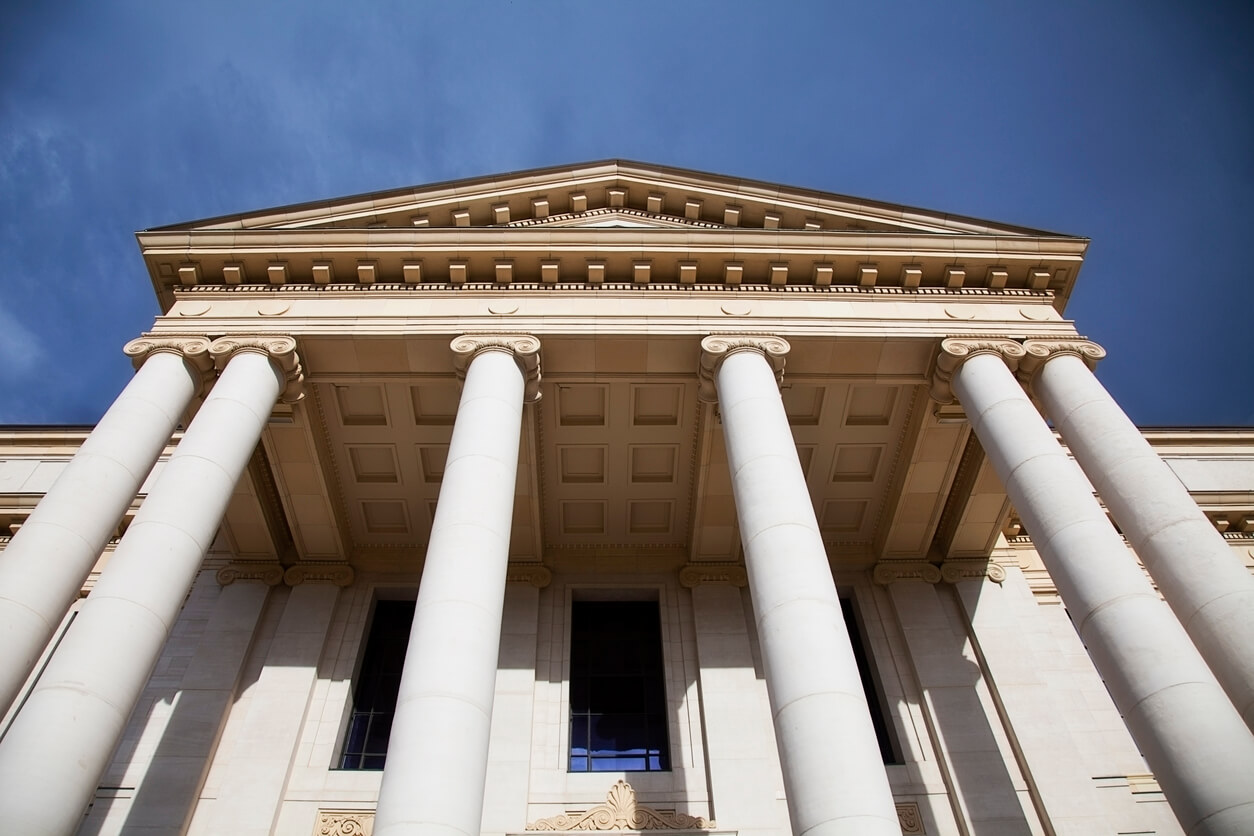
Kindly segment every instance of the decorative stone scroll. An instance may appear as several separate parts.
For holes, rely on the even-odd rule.
[[[887,560],[877,563],[873,570],[873,581],[880,585],[888,585],[898,581],[919,580],[932,584],[940,582],[942,578],[942,571],[936,565],[926,561]]]
[[[311,563],[302,563],[290,567],[284,572],[283,579],[288,586],[296,586],[306,583],[328,583],[340,587],[346,587],[352,584],[355,574],[352,567],[344,563],[329,563],[325,564]]]
[[[679,572],[679,583],[686,588],[694,588],[703,584],[725,584],[741,588],[746,587],[748,583],[746,570],[743,565],[726,563],[691,563],[682,567]]]
[[[459,379],[463,379],[472,359],[483,351],[504,351],[513,355],[524,375],[525,382],[524,403],[532,403],[540,399],[541,394],[539,388],[541,377],[539,352],[541,343],[537,337],[528,334],[506,333],[475,333],[461,335],[453,340],[450,347],[455,356],[455,369]]]
[[[961,365],[969,359],[980,354],[995,354],[1002,358],[1012,371],[1016,370],[1020,361],[1027,354],[1022,344],[1013,340],[997,337],[981,337],[977,338],[949,338],[942,341],[940,352],[935,363],[930,390],[931,398],[941,404],[951,404],[955,399],[951,385],[952,377]]]
[[[273,361],[284,372],[285,384],[279,398],[286,403],[292,403],[304,398],[303,382],[304,376],[299,357],[296,352],[296,340],[288,336],[234,336],[215,339],[208,350],[220,374],[234,355],[240,352],[261,353]]]
[[[1096,367],[1097,363],[1106,356],[1105,350],[1097,343],[1078,337],[1072,338],[1042,339],[1027,340],[1023,344],[1026,354],[1019,362],[1017,373],[1020,381],[1030,392],[1032,383],[1039,370],[1051,359],[1057,356],[1068,355],[1079,357],[1093,371]]]
[[[216,575],[216,579],[221,586],[227,586],[238,581],[246,581],[261,582],[268,586],[276,586],[284,580],[284,571],[282,566],[276,562],[248,561],[235,561],[219,569]]]
[[[950,559],[945,561],[940,568],[941,579],[948,583],[952,584],[968,580],[981,580],[986,578],[1000,585],[1006,578],[1006,571],[1002,566],[991,560],[990,559]]]
[[[124,353],[131,358],[134,368],[138,370],[151,355],[158,353],[173,353],[181,356],[185,362],[200,374],[202,390],[207,375],[213,370],[213,362],[209,354],[211,342],[208,338],[200,336],[157,336],[147,335],[128,342],[123,349]]]
[[[319,810],[314,830],[314,836],[372,836],[375,815],[374,811]]]
[[[900,802],[895,805],[899,823],[903,836],[923,836],[925,832],[919,807],[916,802]]]
[[[508,565],[506,579],[507,583],[526,583],[538,588],[545,588],[551,583],[552,573],[547,567],[539,564],[531,564],[511,563]]]
[[[705,337],[701,343],[702,351],[698,373],[699,379],[698,397],[702,402],[712,403],[718,401],[714,379],[715,373],[727,356],[740,351],[754,351],[763,355],[771,366],[778,382],[782,382],[786,357],[791,347],[787,341],[776,336],[743,334],[718,334]]]
[[[713,830],[717,824],[702,817],[696,817],[671,811],[659,810],[638,804],[634,790],[626,781],[620,780],[608,791],[606,803],[585,811],[572,811],[565,814],[537,820],[526,825],[526,831],[613,831],[636,830]]]

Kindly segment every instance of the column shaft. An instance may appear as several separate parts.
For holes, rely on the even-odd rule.
[[[1068,458],[1000,356],[981,352],[970,357],[953,373],[952,386],[1014,504],[1021,515],[1097,668],[1184,829],[1191,834],[1254,834],[1254,800],[1249,776],[1254,773],[1254,739],[1177,621],[1159,599],[1103,513],[1074,463]]]
[[[186,407],[198,389],[201,375],[178,354],[162,351],[148,357],[0,556],[0,714],[10,705],[41,654],[166,444]]]
[[[476,354],[467,371],[446,464],[421,581],[391,735],[374,828],[376,836],[408,834],[479,836],[492,708],[498,659],[524,395],[524,376],[516,358],[508,350],[488,349]]]
[[[1058,354],[1047,360],[1034,378],[1033,389],[1068,445],[1196,645],[1250,728],[1254,727],[1254,580],[1172,471],[1156,453],[1080,358],[1070,354]]]
[[[713,374],[722,416],[736,507],[793,830],[795,835],[900,834],[898,819],[821,536],[773,371],[761,352],[749,349],[731,350]]]
[[[13,833],[60,834],[73,832],[154,665],[203,558],[216,533],[235,484],[250,458],[284,380],[267,355],[246,351],[232,358],[162,473],[33,692],[0,745],[0,809]]]

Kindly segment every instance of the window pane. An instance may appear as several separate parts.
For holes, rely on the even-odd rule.
[[[376,606],[354,693],[354,705],[340,765],[341,769],[382,769],[384,764],[414,609],[413,601],[378,601]]]

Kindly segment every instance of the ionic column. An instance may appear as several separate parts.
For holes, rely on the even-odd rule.
[[[527,335],[470,335],[456,338],[451,345],[464,381],[429,541],[397,703],[374,826],[375,836],[398,836],[406,834],[479,836],[499,649],[523,405],[539,397],[539,340]]]
[[[153,667],[222,518],[235,485],[250,457],[279,394],[299,398],[300,371],[290,337],[223,338],[214,342],[209,352],[224,369],[124,536],[99,581],[0,745],[0,809],[5,811],[5,825],[14,832],[37,834],[73,833]]]
[[[780,338],[712,336],[702,340],[701,373],[704,399],[710,400],[717,391],[745,560],[793,832],[800,834],[900,834],[898,818],[822,540],[777,385],[789,345]]]
[[[1254,739],[1174,615],[1164,606],[1104,514],[1076,465],[1068,458],[1008,367],[1024,356],[1023,346],[1008,340],[944,340],[932,396],[945,403],[956,395],[1018,512],[1024,520],[1080,636],[1180,823],[1188,834],[1254,834],[1254,795],[1250,791],[1250,775],[1254,774]]]
[[[1020,365],[1020,375],[1044,408],[1195,644],[1251,729],[1254,720],[1254,580],[1166,463],[1160,458],[1089,369],[1106,353],[1093,342],[1032,340],[1024,344],[1027,354]]]
[[[0,715],[9,707],[75,598],[120,520],[165,447],[189,402],[200,390],[203,374],[211,369],[208,340],[200,337],[145,338],[130,341],[125,348],[139,369],[0,556]]]

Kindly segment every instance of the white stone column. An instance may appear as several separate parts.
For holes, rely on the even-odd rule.
[[[479,836],[506,580],[523,405],[539,396],[538,339],[523,335],[467,335],[453,340],[452,348],[464,373],[464,383],[441,486],[420,585],[374,825],[374,835]]]
[[[16,833],[62,834],[74,831],[157,659],[204,556],[216,534],[236,482],[244,470],[279,394],[300,384],[294,340],[284,337],[219,339],[209,349],[214,358],[228,363],[115,551],[107,567],[0,746],[0,805],[7,828]]]
[[[899,834],[901,829],[823,543],[778,388],[777,378],[789,347],[785,340],[767,337],[711,336],[702,340],[702,396],[708,400],[717,391],[742,542],[793,832],[797,836]]]
[[[1021,363],[1020,376],[1038,399],[1192,639],[1250,728],[1254,729],[1254,579],[1165,462],[1157,454],[1093,374],[1088,363],[1094,363],[1106,353],[1091,341],[1033,341],[1025,343],[1027,355]]]
[[[149,474],[192,398],[199,392],[203,373],[210,369],[209,340],[200,337],[140,338],[124,348],[140,368],[87,438],[80,449],[0,555],[0,715],[10,706],[92,569],[121,518]]]
[[[1031,536],[1094,663],[1185,831],[1190,834],[1254,834],[1254,794],[1249,776],[1254,775],[1254,738],[1169,609],[1162,603],[1099,506],[1078,468],[1067,456],[1008,368],[1025,354],[1023,347],[1009,340],[948,340],[943,343],[932,394],[942,402],[956,395]]]

